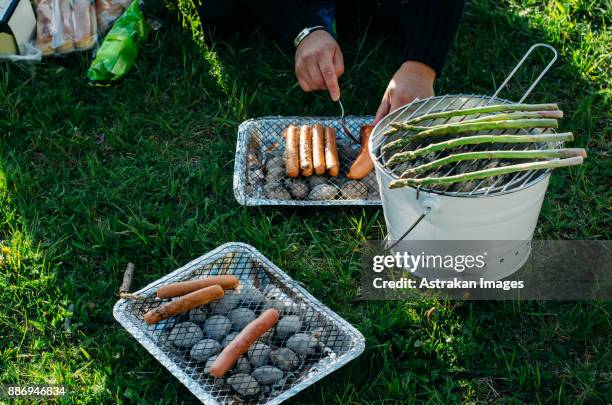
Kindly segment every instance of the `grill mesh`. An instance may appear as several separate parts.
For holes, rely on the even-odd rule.
[[[404,122],[412,118],[434,112],[470,108],[489,104],[510,103],[508,100],[496,99],[487,96],[471,95],[446,95],[413,102],[402,109],[394,113],[376,128],[375,139],[375,157],[384,166],[386,161],[390,156],[383,155],[380,151],[381,146],[398,138],[406,132],[400,132],[383,140],[381,134],[387,130],[389,122]],[[496,195],[514,191],[530,186],[543,178],[548,174],[550,170],[539,170],[492,177],[486,179],[449,185],[425,186],[420,189],[445,195],[460,196],[479,196]],[[510,159],[502,161],[480,160],[457,162],[447,166],[443,166],[432,172],[420,174],[416,178],[429,177],[441,177],[489,168],[493,165],[502,166],[513,164],[519,161]],[[491,145],[482,144],[454,148],[449,150],[431,154],[422,158],[396,166],[392,170],[384,169],[395,177],[399,177],[406,169],[428,162],[439,159],[454,153],[492,149]],[[495,144],[495,149],[522,150],[542,148],[560,148],[562,143],[546,144],[528,144]],[[500,131],[487,131],[465,132],[463,136],[482,134],[503,134],[512,133],[521,134],[554,133],[551,129],[535,129],[530,130]],[[424,121],[418,124],[422,126],[431,126],[451,122],[460,122],[464,120],[489,115],[488,113],[463,117],[456,117]],[[400,150],[405,151],[417,147],[426,146],[422,145],[405,147]],[[436,142],[450,138],[448,137],[436,138]]]
[[[338,368],[361,353],[364,347],[363,336],[344,320],[320,303],[249,245],[232,243],[223,246],[144,288],[138,294],[147,298],[142,301],[120,300],[115,307],[115,317],[163,364],[189,388],[198,398],[207,403],[234,404],[240,403],[269,404],[280,402]],[[185,281],[220,274],[235,274],[242,283],[237,291],[228,290],[223,299],[179,316],[171,318],[154,325],[148,325],[143,320],[143,314],[163,302],[154,298],[157,287],[172,282]],[[210,357],[216,354],[250,321],[264,310],[271,307],[275,308],[282,314],[277,328],[262,337],[223,379],[216,379],[206,374],[212,361]],[[258,373],[252,373],[258,367]]]
[[[234,175],[234,190],[236,198],[241,204],[256,205],[380,205],[381,203],[374,171],[364,179],[356,182],[345,179],[350,167],[361,148],[343,132],[340,119],[336,117],[264,117],[246,121],[239,126]],[[331,126],[336,129],[338,153],[340,162],[340,174],[336,177],[314,175],[307,178],[300,178],[296,181],[285,176],[284,169],[284,157],[285,144],[282,133],[290,125],[315,125]],[[358,137],[361,126],[372,123],[373,117],[363,117],[347,116],[347,124],[353,134]],[[330,186],[324,191],[316,192],[312,190],[321,183]],[[279,166],[281,170],[275,171]]]

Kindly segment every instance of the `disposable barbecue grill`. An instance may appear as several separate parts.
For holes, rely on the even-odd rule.
[[[234,175],[234,192],[236,199],[240,204],[252,206],[265,205],[305,206],[380,205],[379,189],[373,172],[363,180],[350,182],[345,178],[353,161],[359,153],[360,146],[344,131],[342,117],[263,117],[242,122],[238,130]],[[317,124],[332,127],[336,130],[340,169],[338,177],[320,176],[312,176],[306,179],[297,179],[298,184],[305,188],[303,196],[296,197],[296,193],[291,194],[292,187],[295,187],[296,180],[288,178],[281,169],[280,176],[270,179],[272,171],[270,165],[282,161],[285,149],[285,142],[282,132],[290,125],[314,125]],[[359,134],[360,127],[372,123],[373,117],[348,116],[345,121],[348,128],[353,134]],[[320,184],[329,185],[335,192],[334,196],[310,195],[314,187]],[[265,185],[277,185],[283,192],[272,195],[265,191]],[[346,192],[347,183],[351,189],[351,193]]]
[[[361,354],[365,346],[364,338],[356,329],[320,302],[251,246],[240,243],[227,243],[154,282],[134,294],[145,299],[120,299],[114,307],[114,316],[151,354],[175,376],[199,399],[206,404],[278,404],[329,374]],[[186,281],[219,274],[234,274],[240,279],[239,291],[227,290],[223,299],[180,316],[172,317],[151,326],[143,321],[143,315],[151,309],[160,305],[162,301],[155,298],[156,290],[163,285],[180,281]],[[234,335],[250,318],[238,315],[258,314],[270,307],[277,309],[282,317],[275,329],[262,337],[224,378],[216,379],[208,374],[212,355],[222,346],[232,340]],[[301,342],[297,335],[311,338]],[[294,354],[288,352],[286,348],[292,348]],[[235,316],[228,315],[233,308]]]

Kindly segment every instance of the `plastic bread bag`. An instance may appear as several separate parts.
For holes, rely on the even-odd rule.
[[[139,47],[146,39],[150,31],[150,27],[146,21],[139,7],[138,1],[134,1],[114,24],[110,30],[99,48],[93,61],[88,71],[87,76],[94,84],[106,84],[112,81],[116,81],[125,76],[134,64],[137,56]]]
[[[77,50],[85,50],[93,48],[97,41],[97,23],[94,4],[92,0],[72,0],[72,15],[73,35],[74,45]]]
[[[68,53],[74,50],[74,46],[72,20],[71,1],[69,0],[53,0],[53,19],[54,23],[53,46],[54,52],[62,54]]]
[[[53,11],[53,6],[52,4],[54,0],[39,0],[36,5],[37,25],[37,31],[36,46],[41,52],[43,56],[52,55],[54,51],[53,42],[53,37],[55,30]]]
[[[94,0],[38,0],[36,5],[37,23],[37,35],[36,44],[43,56],[67,54],[76,50],[81,51],[91,49],[97,44],[98,34]]]
[[[101,33],[105,33],[110,27],[121,15],[131,2],[133,0],[96,0],[95,5],[96,9],[97,21],[98,26]]]

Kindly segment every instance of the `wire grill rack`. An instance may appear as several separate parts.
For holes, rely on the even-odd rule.
[[[421,187],[423,191],[429,191],[444,195],[466,197],[493,196],[516,191],[534,184],[549,174],[551,170],[537,170],[492,177],[483,180],[460,183],[448,186]],[[473,94],[459,94],[434,97],[422,100],[417,100],[394,113],[392,119],[387,121],[387,124],[376,128],[376,133],[381,134],[387,130],[389,122],[404,122],[412,118],[435,112],[470,108],[492,104],[510,104],[508,100]],[[386,171],[395,177],[399,177],[406,169],[417,166],[423,163],[439,159],[454,153],[491,149],[491,146],[483,145],[466,146],[431,154],[408,163],[398,165],[391,170],[387,169],[385,165],[386,161],[392,155],[381,154],[381,146],[400,137],[406,133],[401,131],[393,135],[381,140],[382,136],[378,136],[374,150],[375,158],[382,164]],[[430,176],[439,177],[485,169],[491,165],[502,166],[517,163],[512,160],[497,161],[485,160],[476,160],[467,162],[457,162],[448,166],[444,166],[433,172],[418,175],[417,178]],[[552,149],[561,147],[561,142],[546,144],[500,144],[494,148],[514,150],[520,148],[524,150],[544,147]],[[424,121],[418,124],[424,126],[431,126],[451,122],[460,122],[464,120],[489,115],[489,114],[474,115]],[[521,134],[554,133],[551,129],[535,129],[521,130],[513,133]],[[466,136],[480,134],[507,134],[508,130],[502,131],[477,131],[463,134]],[[421,144],[402,148],[401,152],[426,145]],[[437,142],[449,138],[439,138]],[[391,154],[395,153],[401,150],[395,150]]]
[[[243,243],[227,243],[149,285],[136,293],[146,299],[139,301],[122,299],[117,302],[113,312],[116,319],[163,365],[185,385],[201,401],[208,404],[278,404],[334,371],[361,354],[365,347],[364,337],[355,328],[317,300],[254,248]],[[221,300],[153,325],[146,324],[143,320],[145,312],[163,303],[154,296],[159,286],[174,282],[190,280],[220,274],[234,274],[241,280],[238,290],[228,290]],[[208,369],[215,357],[249,321],[271,306],[282,315],[275,329],[267,333],[259,339],[224,378],[216,379],[208,375]]]
[[[393,177],[398,177],[406,169],[411,167],[409,164],[399,165],[392,171],[385,167],[385,161],[390,156],[382,156],[380,149],[384,144],[401,136],[401,132],[385,139],[377,134],[381,134],[387,130],[390,122],[403,122],[411,118],[434,112],[475,107],[499,103],[510,103],[510,101],[498,97],[519,70],[524,67],[527,60],[538,50],[547,51],[551,56],[547,63],[527,88],[518,102],[524,102],[558,58],[558,53],[553,47],[547,44],[538,43],[530,47],[497,89],[492,96],[470,94],[446,95],[415,101],[391,113],[377,125],[371,139],[372,149],[374,157],[383,166],[385,171]],[[444,195],[463,197],[476,197],[500,195],[520,190],[530,186],[542,180],[550,174],[550,170],[537,170],[492,177],[478,181],[460,183],[450,186],[442,186],[422,187],[422,190]],[[483,169],[490,165],[502,166],[512,164],[512,160],[502,161],[475,161],[470,164],[460,162],[441,168],[437,172],[426,174],[438,177]],[[419,125],[425,126],[438,125],[448,122],[461,122],[467,117],[456,117],[455,118],[423,121]],[[487,149],[483,144],[469,147],[456,148],[452,151],[466,152]],[[532,129],[516,131],[518,134],[555,133],[551,130]],[[434,161],[450,153],[446,151],[425,157],[425,161]],[[538,147],[557,148],[562,147],[562,142],[537,145]],[[521,148],[516,143],[498,147],[511,150]],[[532,144],[523,144],[522,149],[533,149],[537,146]],[[509,131],[486,131],[492,134],[505,134]],[[412,168],[424,160],[412,161]],[[484,133],[479,131],[465,134],[466,135]],[[482,114],[470,117],[477,117],[488,114]],[[422,145],[412,145],[418,147]]]
[[[263,205],[320,206],[355,205],[353,206],[381,205],[378,187],[374,171],[367,177],[359,181],[349,181],[345,176],[360,150],[360,145],[355,143],[343,130],[340,117],[283,117],[275,116],[248,120],[239,125],[234,174],[234,194],[240,204],[252,206]],[[340,174],[336,177],[314,175],[307,178],[291,179],[285,176],[283,159],[285,147],[283,132],[289,125],[314,125],[319,124],[335,128],[337,137],[337,145],[340,163]],[[353,134],[358,134],[361,126],[372,123],[373,117],[346,116],[346,123]],[[324,193],[312,189],[321,184],[328,185]],[[280,167],[284,170],[274,170]]]

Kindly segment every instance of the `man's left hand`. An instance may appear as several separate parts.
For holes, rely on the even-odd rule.
[[[375,125],[390,112],[412,101],[417,98],[422,99],[434,96],[433,85],[436,76],[436,72],[431,68],[423,63],[412,61],[408,61],[403,63],[394,75],[389,84],[385,92],[381,103],[377,111],[373,125]]]

